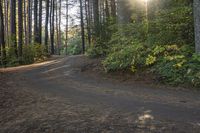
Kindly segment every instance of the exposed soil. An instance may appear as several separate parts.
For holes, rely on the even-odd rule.
[[[184,89],[178,89],[155,86],[151,80],[147,76],[145,81],[140,80],[140,76],[134,77],[128,74],[108,74],[104,73],[97,59],[91,60],[84,56],[74,56],[70,57],[55,57],[48,61],[41,63],[25,66],[4,69],[0,69],[0,133],[97,133],[183,133],[200,133],[200,92],[194,90]]]

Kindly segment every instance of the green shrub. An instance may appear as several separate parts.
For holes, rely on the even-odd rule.
[[[6,66],[15,66],[29,64],[34,63],[34,62],[43,60],[50,55],[46,52],[45,47],[44,45],[36,44],[34,45],[29,45],[23,46],[22,52],[22,54],[23,52],[22,57],[18,57],[16,56],[16,52],[14,47],[10,47],[6,49],[7,56],[6,59]]]
[[[143,66],[144,64],[145,54],[146,52],[144,47],[141,42],[136,41],[134,42],[131,43],[133,44],[126,46],[120,45],[116,45],[118,46],[112,48],[110,55],[109,53],[108,55],[103,62],[103,64],[105,68],[106,71],[114,71],[118,70],[129,69],[133,71],[135,71],[138,66]]]
[[[7,54],[6,61],[6,66],[16,66],[20,65],[19,62],[19,60],[16,56],[16,52],[14,48],[15,47],[8,47],[10,48],[6,48],[6,54],[7,52],[6,56]]]
[[[82,42],[81,38],[79,34],[76,34],[74,37],[70,38],[68,42],[67,53],[69,55],[77,55],[82,53]]]
[[[22,63],[25,64],[29,64],[34,63],[35,59],[34,60],[35,56],[35,52],[34,47],[33,45],[26,45],[28,46],[24,46],[23,48]]]

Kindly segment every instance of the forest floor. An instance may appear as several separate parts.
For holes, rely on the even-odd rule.
[[[200,133],[200,92],[196,90],[167,87],[153,84],[153,81],[145,80],[139,80],[133,76],[133,78],[128,74],[108,74],[104,73],[98,59],[89,59],[84,56],[72,56],[68,57],[54,57],[48,61],[41,63],[25,66],[4,69],[0,69],[0,133]]]

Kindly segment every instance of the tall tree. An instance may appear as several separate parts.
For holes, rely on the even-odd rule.
[[[59,34],[58,40],[59,46],[58,53],[60,56],[60,49],[62,41],[61,40],[61,35],[62,37],[61,32],[61,19],[63,18],[61,18],[62,4],[62,0],[59,0],[59,18],[58,22],[59,20],[58,25],[58,36]]]
[[[28,37],[27,32],[28,34],[27,27],[27,18],[28,14],[27,16],[28,12],[27,7],[28,5],[26,1],[27,0],[23,0],[24,2],[24,7],[23,5],[24,9],[24,12],[23,10],[24,14],[24,20],[23,18],[24,22],[24,44],[27,45],[28,41]]]
[[[82,52],[84,55],[85,51],[85,37],[84,28],[84,24],[83,11],[83,5],[82,0],[80,0],[80,10],[81,24],[81,30],[82,44]]]
[[[54,0],[51,0],[51,13],[52,11],[51,15],[52,14],[51,18],[52,16],[51,21],[51,54],[53,55],[55,53],[54,48],[54,19],[55,15],[54,11],[55,9],[55,5]]]
[[[45,26],[45,46],[47,53],[48,51],[48,31],[49,17],[49,0],[46,0],[46,13]]]
[[[38,43],[41,44],[42,44],[42,0],[39,0],[39,16],[38,29]]]
[[[116,19],[116,1],[114,0],[112,0],[110,1],[111,5],[110,3],[111,7],[111,12],[112,18],[115,23]]]
[[[16,0],[11,0],[10,3],[11,1],[10,6],[10,26],[11,38],[12,46],[14,49],[15,54],[16,58],[18,55],[17,51],[17,47],[16,32]]]
[[[85,6],[86,16],[87,28],[87,32],[88,40],[89,48],[91,45],[91,21],[90,23],[91,19],[90,5],[90,1],[89,0],[85,0]]]
[[[28,33],[28,43],[31,44],[32,40],[32,3],[33,1],[32,0],[28,0],[27,11],[28,9],[28,22],[27,20],[28,27],[27,25],[28,31],[27,29]]]
[[[34,43],[39,43],[39,37],[38,24],[38,0],[34,0]]]
[[[194,23],[195,29],[195,41],[196,53],[199,53],[200,55],[200,0],[194,0],[193,6],[194,10],[194,19],[195,25]]]
[[[18,23],[19,21],[18,26],[18,53],[19,57],[22,57],[22,51],[23,37],[23,13],[22,15],[23,11],[23,0],[18,0]]]
[[[70,1],[66,0],[66,32],[65,45],[65,53],[67,56],[67,52],[68,40],[68,26],[69,16],[68,12],[69,10],[69,6],[68,2]]]
[[[2,1],[0,1],[0,46],[2,51],[0,51],[2,58],[1,57],[2,60],[1,61],[3,65],[5,64],[6,54],[5,45],[4,30],[4,21],[3,12],[2,5]]]
[[[94,35],[95,33],[95,38],[99,38],[100,36],[100,29],[99,14],[99,0],[93,0],[93,9],[94,23],[94,33],[95,31]]]

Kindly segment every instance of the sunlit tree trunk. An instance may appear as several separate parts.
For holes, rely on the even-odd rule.
[[[0,50],[1,55],[2,59],[1,57],[2,60],[1,61],[3,65],[5,65],[6,53],[5,47],[5,43],[4,28],[4,21],[3,12],[2,5],[2,1],[0,1],[0,44],[1,50],[0,48],[1,52]]]

